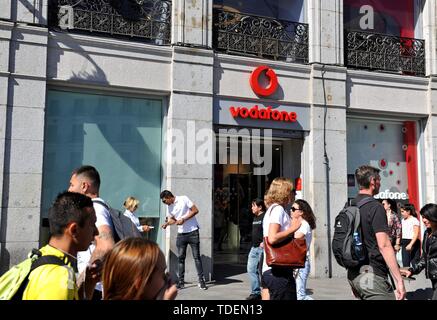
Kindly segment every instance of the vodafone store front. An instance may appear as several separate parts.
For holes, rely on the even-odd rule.
[[[348,118],[347,124],[348,196],[349,200],[355,196],[358,190],[354,176],[355,169],[362,164],[368,164],[381,170],[381,185],[379,194],[374,198],[385,199],[389,198],[395,200],[398,204],[413,203],[416,209],[420,209],[421,173],[421,147],[419,141],[419,122],[413,121],[380,120],[361,118]]]
[[[261,94],[259,99],[232,99],[216,97],[214,101],[214,129],[216,136],[216,161],[214,167],[213,187],[214,217],[214,264],[240,263],[244,264],[251,246],[251,232],[253,215],[250,210],[252,200],[256,198],[262,199],[272,180],[277,177],[282,176],[289,178],[298,186],[297,190],[298,196],[302,194],[302,185],[303,173],[302,166],[304,155],[304,141],[310,129],[310,107],[289,104],[275,103],[273,99],[264,99]]]

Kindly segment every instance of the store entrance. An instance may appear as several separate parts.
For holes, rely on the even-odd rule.
[[[262,199],[272,180],[277,177],[284,176],[294,179],[300,176],[302,143],[301,139],[277,139],[264,144],[264,148],[269,148],[270,152],[264,151],[264,155],[271,154],[271,160],[264,159],[271,162],[271,169],[264,174],[256,174],[259,167],[254,162],[252,158],[249,162],[244,156],[250,149],[252,143],[240,138],[238,142],[238,157],[234,154],[234,164],[231,160],[232,147],[226,146],[227,139],[217,139],[217,151],[226,149],[228,163],[217,161],[214,168],[214,260],[215,270],[229,270],[229,265],[245,267],[247,262],[247,256],[251,248],[253,215],[251,211],[251,201],[256,198]],[[223,265],[228,266],[223,269]]]

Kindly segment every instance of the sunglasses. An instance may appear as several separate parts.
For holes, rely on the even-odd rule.
[[[298,211],[302,210],[301,209],[293,207],[291,207],[291,211],[293,212]]]

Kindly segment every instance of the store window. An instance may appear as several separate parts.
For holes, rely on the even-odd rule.
[[[70,176],[73,169],[85,164],[93,165],[98,169],[102,182],[99,195],[114,208],[122,209],[126,196],[134,196],[140,200],[140,206],[136,213],[140,217],[149,218],[151,223],[158,224],[152,232],[158,232],[159,226],[161,171],[162,99],[147,99],[50,90],[47,101],[44,152],[43,187],[42,199],[43,217],[47,217],[47,210],[58,193],[68,188]],[[156,234],[148,235],[156,240]]]
[[[421,8],[421,0],[344,0],[344,26],[346,30],[363,31],[367,31],[400,37],[421,38],[420,34],[415,34],[416,23],[420,20],[418,18]]]
[[[290,21],[299,22],[305,22],[304,11],[304,0],[253,0],[249,1],[233,0],[218,0],[214,2],[214,7],[219,8],[223,8],[224,10],[242,13],[250,15],[255,15]]]
[[[419,209],[418,194],[417,140],[416,137],[416,122],[412,121],[400,122],[394,122],[354,119],[348,119],[347,126],[347,151],[348,185],[348,199],[354,198],[358,191],[358,187],[354,175],[355,169],[361,165],[370,165],[381,170],[381,183],[380,192],[375,198],[390,198],[394,199],[399,203],[404,203],[408,202],[412,203]]]

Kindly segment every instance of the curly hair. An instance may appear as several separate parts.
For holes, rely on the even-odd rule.
[[[288,204],[290,202],[292,189],[293,189],[293,183],[291,180],[284,177],[276,177],[272,182],[270,186],[266,195],[266,199],[269,204],[277,203],[283,206]]]

